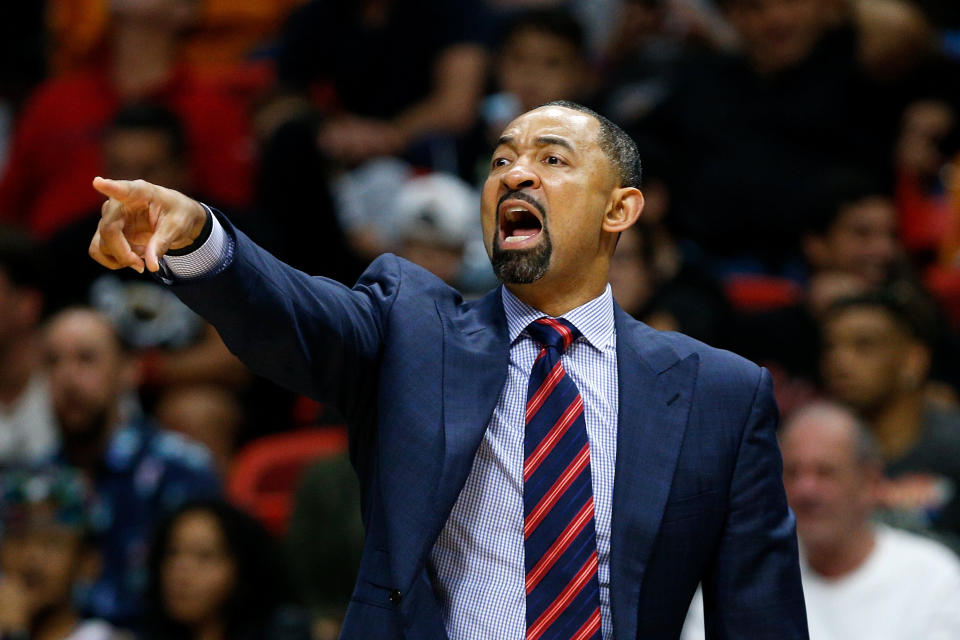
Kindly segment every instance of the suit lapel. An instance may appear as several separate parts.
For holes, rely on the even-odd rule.
[[[413,580],[420,561],[429,550],[428,546],[436,540],[471,469],[475,453],[482,439],[506,379],[509,359],[509,337],[499,287],[478,301],[459,306],[437,302],[437,306],[443,327],[442,399],[443,453],[438,482],[425,511],[427,525],[406,533],[391,555],[394,575],[400,585],[409,585]]]
[[[437,502],[438,514],[446,518],[470,471],[475,453],[480,443],[506,380],[509,358],[509,341],[506,320],[502,305],[500,288],[496,288],[465,313],[451,317],[444,327],[444,361],[443,384],[445,451]]]
[[[637,616],[640,587],[667,500],[685,429],[698,366],[696,354],[681,360],[678,355],[657,332],[631,318],[617,306],[616,312],[619,395],[619,408],[616,465],[613,504],[611,552],[611,602],[615,640],[635,640],[637,630]]]

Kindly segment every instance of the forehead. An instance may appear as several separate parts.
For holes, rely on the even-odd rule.
[[[533,145],[537,144],[537,139],[543,136],[553,136],[565,139],[573,145],[576,150],[586,150],[598,147],[599,122],[590,115],[567,107],[551,106],[535,109],[519,116],[504,129],[501,137],[513,139],[518,146]]]
[[[87,346],[107,346],[116,345],[113,331],[107,320],[95,313],[80,311],[65,314],[53,320],[47,331],[47,340],[50,345],[66,346],[71,344]]]
[[[866,224],[881,226],[894,226],[897,213],[896,209],[892,200],[882,196],[871,196],[846,205],[842,207],[837,218],[836,227]]]
[[[839,310],[827,318],[826,326],[828,329],[841,330],[860,334],[893,333],[898,334],[903,333],[894,318],[884,308],[866,307],[855,307]]]
[[[853,456],[853,443],[851,427],[846,418],[833,412],[817,411],[810,415],[800,417],[788,427],[781,440],[781,446],[784,457],[794,459],[798,458],[826,460],[845,461]]]

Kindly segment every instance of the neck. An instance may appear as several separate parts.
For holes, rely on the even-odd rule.
[[[896,459],[910,450],[920,437],[923,428],[924,406],[922,391],[911,391],[893,395],[886,404],[866,416],[880,447],[883,457],[887,460]]]
[[[175,60],[178,39],[166,25],[156,26],[147,21],[123,21],[116,27],[113,39],[113,82],[119,95],[126,100],[142,97],[159,89],[168,78]]]
[[[33,337],[13,340],[0,348],[0,404],[11,404],[17,400],[28,384],[32,374],[36,369],[38,362],[37,348]]]
[[[30,637],[34,640],[61,640],[69,635],[79,622],[79,618],[69,606],[63,606],[40,616],[32,626]]]
[[[505,284],[508,290],[520,300],[551,317],[557,317],[594,299],[603,294],[609,279],[609,259],[604,263],[598,263],[592,272],[583,270],[572,274],[549,272],[541,279],[531,284]]]
[[[115,407],[107,416],[103,428],[98,430],[95,435],[77,437],[63,436],[63,449],[67,459],[70,464],[88,474],[91,478],[95,476],[102,462],[112,437],[119,423],[118,412]]]
[[[875,546],[875,535],[871,527],[866,523],[849,535],[844,536],[835,544],[827,544],[819,546],[813,545],[804,547],[807,564],[818,574],[826,578],[839,578],[859,568],[867,559]]]
[[[529,288],[533,285],[523,285],[507,284],[506,286],[518,299],[551,317],[558,317],[598,297],[603,293],[605,285],[587,290],[583,290],[564,292],[540,290]]]

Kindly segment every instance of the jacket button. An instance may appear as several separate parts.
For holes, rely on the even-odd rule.
[[[399,605],[402,599],[402,593],[398,590],[391,590],[389,594],[389,599],[391,603],[395,605]]]

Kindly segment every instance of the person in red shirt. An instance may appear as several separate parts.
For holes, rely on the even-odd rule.
[[[0,184],[0,220],[22,225],[41,240],[99,206],[99,200],[89,187],[89,176],[102,171],[102,136],[118,109],[131,102],[148,100],[160,103],[175,112],[184,124],[193,183],[214,201],[233,208],[249,205],[254,167],[253,145],[244,102],[213,82],[199,78],[191,68],[176,62],[182,34],[194,19],[194,3],[189,0],[162,0],[162,6],[143,7],[136,3],[112,4],[114,28],[111,54],[106,65],[48,80],[28,99],[16,125],[10,157]]]

